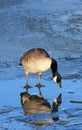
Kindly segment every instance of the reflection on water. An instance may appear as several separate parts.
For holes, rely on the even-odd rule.
[[[40,96],[36,95],[31,95],[27,92],[23,92],[21,93],[20,94],[21,98],[21,102],[25,115],[34,114],[38,114],[37,119],[33,118],[34,119],[30,121],[31,124],[42,125],[50,123],[54,121],[60,120],[59,119],[57,112],[58,114],[58,108],[61,103],[62,99],[61,97],[63,96],[61,94],[56,98],[52,101],[52,105],[50,105],[49,101],[44,98],[43,96],[39,95]]]
[[[18,86],[22,83],[20,83],[20,80],[10,80],[8,81],[0,81],[0,86],[1,84],[0,91],[0,97],[1,95],[0,102],[0,130],[36,130],[34,129],[47,130],[74,130],[79,129],[77,130],[82,130],[82,96],[81,92],[82,88],[82,81],[77,81],[79,80],[74,81],[70,80],[64,80],[63,84],[62,95],[58,92],[61,90],[56,87],[50,87],[53,86],[53,83],[49,81],[48,82],[46,87],[42,88],[42,98],[40,94],[33,95],[33,94],[37,89],[33,88],[28,92],[32,92],[30,94],[26,92],[23,92],[23,88]],[[21,99],[22,107],[20,105],[20,99]],[[20,91],[21,92],[23,93],[20,94]],[[39,91],[35,92],[38,93],[38,92]],[[22,85],[23,87],[23,82]],[[60,96],[55,96],[58,95]],[[33,105],[34,102],[34,107]],[[47,92],[46,90],[47,88]],[[4,91],[5,89],[5,93]],[[21,98],[20,97],[21,94]],[[47,101],[46,99],[47,97]],[[24,109],[24,113],[23,111]]]

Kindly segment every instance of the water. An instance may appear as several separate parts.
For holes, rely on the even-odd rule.
[[[0,98],[1,102],[0,109],[0,114],[1,118],[0,129],[18,129],[42,129],[71,129],[82,129],[81,117],[82,119],[82,107],[81,103],[82,99],[80,92],[82,90],[81,86],[82,78],[82,0],[65,0],[61,1],[59,0],[55,1],[45,0],[34,0],[36,1],[30,0],[0,0]],[[19,65],[19,60],[22,54],[27,50],[31,48],[35,48],[36,47],[41,47],[47,50],[51,57],[55,58],[58,62],[59,67],[59,71],[63,78],[63,88],[61,89],[57,88],[55,84],[51,81],[48,81],[51,77],[50,71],[44,72],[42,79],[42,83],[48,88],[42,88],[42,93],[45,99],[46,97],[51,104],[53,99],[57,97],[62,92],[62,102],[59,108],[58,117],[59,115],[59,120],[55,122],[53,121],[47,124],[40,126],[42,127],[30,123],[30,119],[35,118],[35,116],[30,116],[24,117],[24,113],[23,113],[20,101],[20,93],[24,91],[21,87],[25,85],[25,75],[23,69]],[[29,75],[29,83],[33,86],[37,83],[37,75]],[[37,89],[33,88],[33,89],[29,90],[31,94],[38,94]],[[22,121],[19,120],[20,116],[22,119]],[[47,115],[51,118],[53,116]],[[44,114],[44,118],[46,118]],[[50,89],[49,84],[51,87]]]

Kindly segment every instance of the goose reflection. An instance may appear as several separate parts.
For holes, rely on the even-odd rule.
[[[37,95],[31,95],[27,92],[24,92],[20,93],[21,98],[21,102],[25,115],[28,115],[28,119],[29,118],[29,114],[32,114],[30,115],[31,119],[29,122],[30,124],[39,125],[37,126],[47,125],[54,122],[54,121],[58,121],[59,119],[59,115],[57,114],[58,112],[58,108],[62,101],[62,97],[61,99],[62,95],[61,94],[56,98],[53,100],[52,105],[50,105],[49,101],[45,99],[42,95],[41,90],[39,96]],[[34,116],[31,116],[34,114],[38,114],[38,117]],[[26,123],[26,119],[25,117],[25,121]]]
[[[25,114],[36,113],[43,113],[50,112],[51,108],[51,105],[50,104],[47,100],[43,98],[43,96],[34,95],[30,95],[28,92],[24,92],[20,94],[21,96],[21,103],[23,107]]]
[[[37,124],[39,123],[39,126],[41,123],[41,125],[45,123],[45,121],[43,121],[43,120],[47,120],[48,121],[52,120],[55,121],[59,120],[58,114],[57,116],[54,116],[54,114],[58,112],[58,108],[60,105],[62,101],[62,94],[59,94],[59,96],[53,100],[52,105],[50,105],[49,101],[44,98],[43,96],[39,95],[40,96],[36,95],[31,95],[27,92],[23,92],[21,93],[20,94],[21,98],[21,102],[25,115],[32,114],[36,114],[34,113],[39,114],[37,113],[41,114],[40,113],[42,114],[42,112],[44,116],[45,114],[44,113],[50,114],[50,117],[46,119],[46,117],[42,117],[44,118],[42,119],[42,121],[36,121],[32,121],[32,123]]]

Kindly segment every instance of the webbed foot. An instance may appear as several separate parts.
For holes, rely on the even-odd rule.
[[[25,88],[27,91],[29,88],[33,88],[27,84],[28,85],[26,85],[22,88]]]
[[[39,88],[44,87],[46,86],[44,85],[43,85],[39,83],[35,85],[35,86]]]

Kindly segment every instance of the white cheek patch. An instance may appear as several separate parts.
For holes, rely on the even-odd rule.
[[[57,76],[56,76],[53,78],[54,82],[57,82]]]
[[[55,106],[56,105],[58,105],[57,100],[58,99],[54,99]]]

